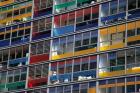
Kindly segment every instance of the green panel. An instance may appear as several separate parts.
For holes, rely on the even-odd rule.
[[[25,82],[13,82],[15,83],[10,83],[5,86],[8,88],[14,88],[18,86],[22,86],[25,85]]]
[[[7,7],[4,7],[3,6],[2,11],[6,11],[7,9]]]
[[[1,89],[5,88],[5,84],[0,84],[0,89]]]
[[[89,1],[91,0],[77,0],[77,3],[80,3]]]
[[[74,1],[70,2],[67,2],[62,4],[56,5],[55,4],[55,9],[58,9],[71,6],[77,3]]]

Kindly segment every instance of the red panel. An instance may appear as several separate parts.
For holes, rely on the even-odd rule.
[[[37,62],[45,61],[49,60],[49,54],[41,54],[43,55],[39,55],[31,56],[30,60],[30,64],[39,63]]]
[[[55,27],[60,27],[60,16],[55,16],[54,19],[54,24],[57,26]]]
[[[39,79],[29,80],[28,84],[28,88],[33,88],[31,87],[40,86],[43,82],[43,84],[46,83],[47,85],[48,79],[49,78],[41,78]]]
[[[81,58],[76,58],[75,60],[74,58],[74,63],[80,63],[81,62]]]
[[[79,17],[83,16],[83,9],[81,10],[76,11],[76,13],[77,11],[76,16]]]
[[[69,15],[69,21],[71,19],[75,19],[75,10],[74,12],[70,12]]]
[[[92,7],[92,13],[98,13],[99,11],[99,6],[96,6]]]
[[[89,8],[84,9],[84,15],[92,14],[91,13],[91,7]]]
[[[90,60],[96,60],[97,58],[97,56],[90,56]]]

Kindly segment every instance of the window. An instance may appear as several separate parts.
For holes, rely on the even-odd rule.
[[[20,9],[20,14],[24,14],[25,12],[25,8],[21,8],[23,9]]]
[[[15,56],[15,52],[16,54],[15,48],[11,48],[13,49],[10,49],[10,59],[15,59],[16,57]]]
[[[61,51],[61,55],[62,54],[66,53],[66,38],[64,37],[62,38],[60,38],[60,50],[58,51]]]
[[[90,33],[91,32],[86,32],[88,33],[83,33],[83,45],[89,45]]]
[[[97,19],[99,16],[99,6],[93,6],[92,9],[92,19]]]
[[[116,0],[114,2],[113,0],[110,4],[110,15],[116,14],[117,13],[117,9],[118,1]]]
[[[16,50],[16,58],[20,58],[23,57],[22,53],[23,55],[22,47],[17,47]]]
[[[26,9],[27,13],[32,11],[32,6],[26,8],[28,9],[27,10]]]
[[[75,36],[75,51],[79,51],[93,48],[97,47],[97,31],[96,30],[94,31],[88,32],[77,34]]]
[[[92,19],[91,18],[91,7],[89,8],[84,9],[84,21]]]
[[[138,8],[140,8],[140,1],[138,0],[137,0],[138,4]]]
[[[66,73],[72,73],[72,68],[73,60],[66,60]]]
[[[140,35],[140,28],[137,28],[137,35]]]
[[[89,65],[89,57],[83,57],[82,59],[81,68],[82,72],[84,70],[88,70],[89,68],[88,69]]]
[[[75,84],[71,87],[73,87],[72,90],[73,88],[72,93],[79,93],[79,84]]]
[[[12,17],[12,12],[8,12],[7,14],[7,18],[10,17]]]
[[[83,10],[80,10],[76,11],[76,23],[79,23],[83,21]]]
[[[37,43],[37,54],[43,54],[43,43],[45,42],[41,42]]]
[[[8,59],[9,51],[7,50],[3,50],[3,61],[7,61]]]
[[[74,59],[74,72],[80,71],[80,64],[81,60],[78,58],[79,59]]]
[[[63,62],[58,62],[58,73],[60,74],[64,74],[65,66],[65,61],[61,61]]]
[[[68,25],[73,25],[75,22],[75,12],[70,12],[69,15],[68,21]]]
[[[117,54],[117,64],[122,65],[126,64],[125,63],[125,52],[123,51],[118,51]]]
[[[96,69],[97,67],[97,56],[90,56],[90,62],[89,67],[90,65],[89,69]]]
[[[105,17],[109,15],[109,3],[105,3],[101,5],[101,17]]]
[[[45,54],[49,54],[50,47],[49,44],[50,46],[50,41],[45,40],[47,41],[42,41],[34,43],[31,45],[31,51],[32,55]]]
[[[127,59],[127,64],[131,64],[135,63],[135,49],[130,49],[126,51]]]
[[[68,35],[67,40],[66,52],[73,52],[73,45],[74,43],[73,42],[74,36],[69,36]]]
[[[125,12],[126,10],[126,0],[119,0],[119,12]]]
[[[131,30],[129,30],[127,31],[127,35],[128,37],[133,36],[135,36],[135,29]]]
[[[140,61],[140,48],[136,48],[136,62],[139,63]]]
[[[128,10],[135,9],[136,7],[136,0],[128,0]]]
[[[66,26],[68,23],[68,14],[65,14],[61,15],[61,26]]]
[[[15,10],[14,12],[14,16],[20,15],[19,14],[19,10]]]
[[[81,46],[82,41],[81,43],[82,38],[82,34],[79,34],[75,35],[75,47],[77,47]]]

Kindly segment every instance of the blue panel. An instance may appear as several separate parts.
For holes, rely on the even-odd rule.
[[[125,18],[126,14],[127,13],[122,13],[118,14],[106,17],[101,18],[101,22],[106,22],[104,21],[112,20],[120,18]]]
[[[128,16],[129,14],[128,19],[132,19],[135,18],[140,17],[140,9],[136,9],[138,10],[135,10],[128,12]]]
[[[1,32],[5,32],[5,28],[1,28],[0,31]]]
[[[14,25],[13,27],[12,25],[12,29],[17,29],[18,27],[18,25]]]
[[[2,40],[4,41],[0,41],[0,47],[8,46],[10,42],[10,40]]]
[[[57,36],[62,35],[67,33],[74,32],[74,25],[69,25],[71,26],[67,26],[59,28],[54,28],[53,32],[53,36]]]
[[[26,38],[21,37],[19,38],[15,38],[18,39],[13,41],[12,39],[11,45],[18,44],[26,42],[30,41],[29,40],[29,36],[24,37]]]
[[[76,25],[76,31],[89,28],[93,27],[97,27],[98,25],[98,20],[94,20],[90,21],[77,24]]]
[[[50,80],[54,81],[59,79],[57,77],[56,75],[52,75],[54,76],[50,76]]]
[[[31,26],[31,22],[27,22],[29,23],[25,23],[25,26]]]
[[[46,31],[48,32],[40,33],[39,33],[34,36],[33,36],[32,40],[35,40],[43,38],[51,37],[51,35],[50,31]]]
[[[63,79],[67,78],[70,79],[71,78],[71,74],[65,74],[57,76],[61,79],[62,78]]]
[[[109,52],[109,59],[113,59],[116,58],[116,53],[112,53],[110,54]]]
[[[48,15],[52,14],[52,7],[42,10],[38,11],[38,13],[34,15],[34,19],[36,17]]]
[[[12,60],[9,61],[9,64],[15,64],[20,63],[24,63],[28,62],[28,58],[26,56],[25,58],[21,58]]]
[[[83,76],[92,76],[96,77],[96,70],[89,70],[91,71],[86,71],[78,72],[74,73],[74,77]]]

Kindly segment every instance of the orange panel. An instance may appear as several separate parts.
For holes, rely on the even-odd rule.
[[[110,27],[108,28],[110,35],[112,33],[116,33],[117,29],[116,26],[112,26],[114,27]]]
[[[135,22],[131,22],[133,23],[128,23],[127,26],[128,30],[136,29],[135,28]]]
[[[96,93],[96,88],[89,88],[88,91],[88,93]]]
[[[124,24],[122,25],[118,25],[117,30],[117,32],[122,32],[126,30],[126,25]]]
[[[136,23],[136,27],[139,28],[140,28],[140,21],[137,21]]]
[[[100,35],[104,35],[108,34],[108,29],[106,28],[102,29],[100,29]]]

